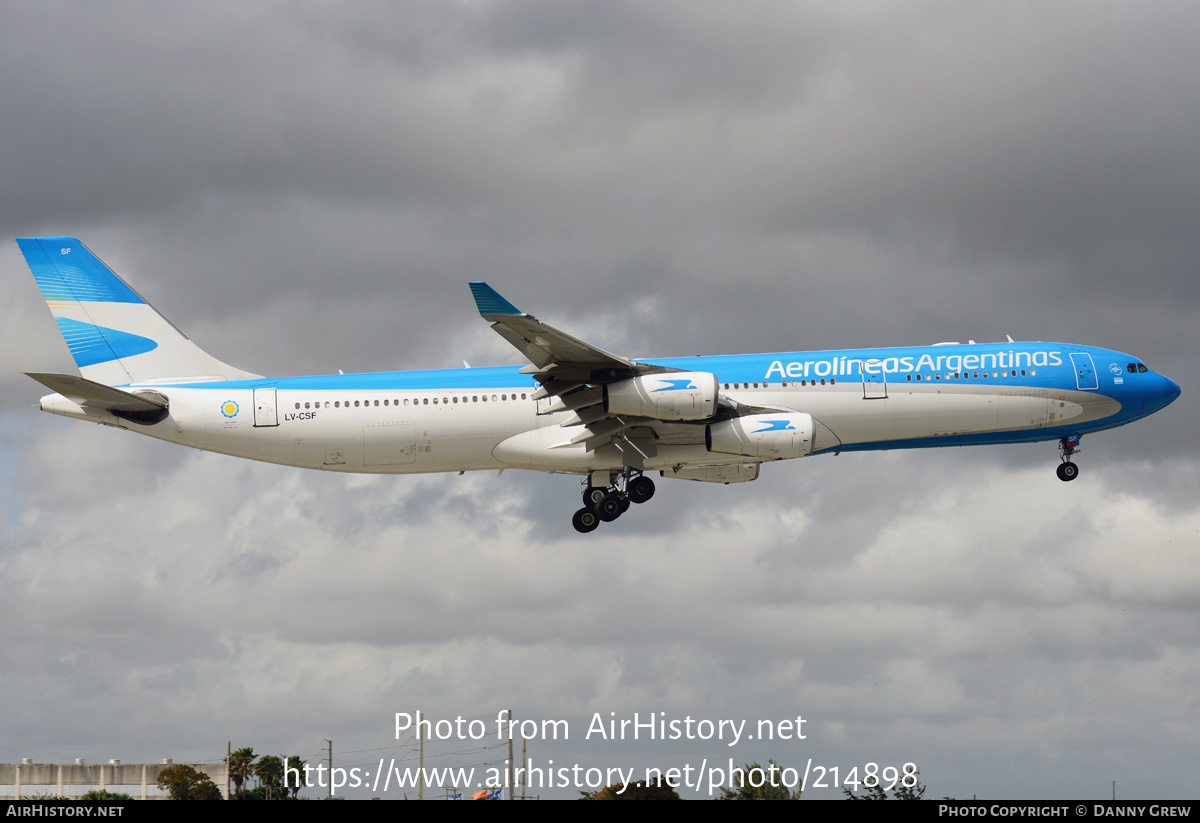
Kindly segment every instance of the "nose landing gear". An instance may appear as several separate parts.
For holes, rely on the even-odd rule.
[[[588,533],[596,529],[601,521],[612,522],[627,510],[632,503],[645,503],[655,494],[655,485],[651,479],[636,471],[628,469],[619,474],[614,473],[611,478],[612,485],[607,488],[599,486],[585,485],[582,496],[584,507],[575,513],[572,520],[575,529],[582,533]]]
[[[1080,450],[1078,446],[1080,439],[1078,434],[1061,438],[1059,445],[1061,463],[1056,471],[1058,478],[1066,483],[1078,477],[1079,469],[1072,461],[1072,457]]]

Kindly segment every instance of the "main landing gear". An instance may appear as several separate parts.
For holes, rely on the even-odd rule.
[[[1059,479],[1065,482],[1073,480],[1078,476],[1079,470],[1076,464],[1072,462],[1072,458],[1079,450],[1080,435],[1074,435],[1061,438],[1059,445],[1061,463],[1056,471]]]
[[[611,476],[612,483],[608,488],[586,485],[583,492],[583,507],[574,514],[572,521],[576,530],[582,533],[587,533],[596,529],[601,521],[610,522],[615,520],[628,509],[631,503],[645,503],[655,494],[655,485],[651,479],[638,472],[627,470],[619,475]]]

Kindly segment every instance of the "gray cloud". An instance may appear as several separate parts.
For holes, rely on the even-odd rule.
[[[1085,439],[1082,479],[1066,487],[1052,476],[1053,445],[845,455],[767,467],[757,483],[728,487],[662,482],[655,500],[581,542],[566,520],[577,504],[576,479],[555,476],[343,477],[244,463],[33,413],[41,388],[19,372],[72,369],[14,244],[1,253],[0,491],[0,615],[13,630],[0,645],[0,684],[28,707],[3,722],[6,758],[220,758],[226,741],[318,758],[326,736],[364,765],[408,749],[390,735],[392,712],[422,709],[432,716],[567,718],[582,733],[594,712],[761,718],[810,717],[810,740],[721,746],[568,740],[535,749],[555,761],[669,766],[712,755],[838,765],[916,760],[934,795],[1107,796],[1114,775],[1124,796],[1186,795],[1172,776],[1194,747],[1198,516],[1196,447],[1188,413],[1196,344],[1196,15],[1182,2],[1119,7],[928,3],[908,8],[695,4],[552,6],[516,2],[484,6],[375,3],[342,8],[263,3],[228,8],[43,4],[0,9],[0,175],[4,236],[76,234],[202,346],[227,362],[271,374],[494,365],[516,358],[473,312],[464,281],[486,278],[519,306],[606,349],[638,356],[919,344],[966,338],[1072,340],[1132,352],[1185,387],[1181,401],[1145,422]],[[480,763],[505,756],[489,750],[443,761]]]

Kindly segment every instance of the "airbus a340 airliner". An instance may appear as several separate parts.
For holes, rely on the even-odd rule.
[[[266,378],[230,366],[203,352],[74,237],[43,237],[17,241],[82,375],[29,374],[54,392],[39,402],[44,411],[130,430],[186,446],[255,460],[329,471],[403,474],[517,468],[582,476],[583,506],[573,515],[574,528],[587,533],[654,495],[653,470],[668,478],[720,483],[754,481],[764,462],[846,451],[1058,441],[1058,476],[1066,482],[1078,476],[1074,457],[1081,435],[1130,423],[1166,407],[1181,389],[1131,355],[1095,347],[1048,342],[943,343],[936,346],[630,360],[589,345],[524,313],[483,282],[469,284],[479,312],[529,362],[527,366]]]

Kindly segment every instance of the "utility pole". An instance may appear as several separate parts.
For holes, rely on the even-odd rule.
[[[526,755],[527,739],[523,733],[522,752],[521,783],[521,798],[523,802],[526,798],[527,776],[527,759]]]
[[[417,725],[419,748],[418,792],[418,800],[423,800],[424,777],[423,756],[424,741],[421,722],[423,717],[423,711],[418,711]]]
[[[231,747],[231,741],[227,741],[227,756],[225,762],[226,767],[225,772],[225,799],[230,801],[230,781]]]
[[[510,708],[508,711],[509,724],[508,745],[508,776],[509,800],[515,800],[513,749],[513,741],[511,732],[512,728],[512,720],[513,716]]]
[[[326,741],[329,745],[328,752],[329,750],[329,779],[328,783],[329,793],[329,799],[333,800],[333,760],[332,739],[326,739]]]

